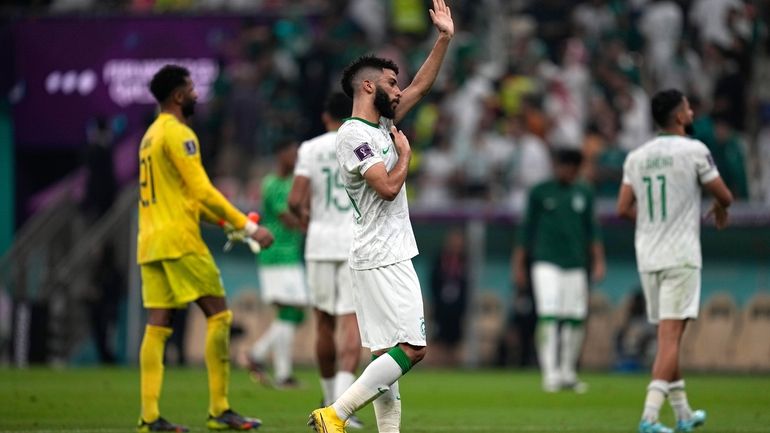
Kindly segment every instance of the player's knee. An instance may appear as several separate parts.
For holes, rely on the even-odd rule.
[[[419,363],[425,356],[427,352],[427,346],[422,346],[402,345],[406,347],[406,350],[404,350],[413,365]]]

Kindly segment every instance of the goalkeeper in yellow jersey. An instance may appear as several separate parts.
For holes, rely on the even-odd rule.
[[[219,272],[207,247],[201,238],[199,224],[201,219],[214,223],[226,223],[239,231],[238,235],[254,238],[262,247],[269,247],[273,240],[272,234],[249,219],[225,199],[211,183],[201,164],[200,150],[197,136],[184,122],[193,114],[197,96],[188,70],[180,66],[166,65],[155,74],[150,83],[150,91],[160,105],[160,113],[142,139],[139,152],[139,182],[140,186],[137,261],[141,268],[143,304],[147,311],[147,323],[140,351],[141,393],[141,414],[137,430],[141,432],[162,431],[186,432],[187,428],[169,422],[160,416],[158,403],[163,379],[163,356],[165,344],[172,332],[170,325],[174,311],[194,301],[207,317],[205,356],[209,387],[208,428],[218,430],[253,430],[261,424],[259,420],[242,416],[233,411],[228,402],[229,365],[229,341],[232,313],[226,305],[225,294]]]

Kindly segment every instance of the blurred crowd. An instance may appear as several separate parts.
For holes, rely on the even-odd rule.
[[[763,79],[770,47],[765,36],[768,11],[758,4],[739,0],[482,0],[450,2],[458,30],[447,62],[430,95],[402,123],[415,150],[409,184],[413,204],[427,208],[444,208],[462,198],[521,208],[527,188],[551,176],[550,150],[562,147],[580,148],[584,155],[583,177],[594,185],[600,197],[614,197],[618,189],[625,155],[655,134],[648,99],[657,90],[674,87],[686,92],[696,113],[694,136],[707,144],[722,175],[736,198],[770,202],[770,83]],[[242,31],[221,55],[221,72],[214,86],[214,96],[194,126],[204,144],[207,165],[218,186],[247,209],[258,203],[259,182],[270,165],[273,146],[286,138],[301,141],[323,132],[319,116],[325,94],[337,87],[341,69],[359,55],[372,52],[393,59],[401,67],[400,86],[405,88],[435,41],[425,0],[135,0],[129,1],[55,0],[33,3],[63,12],[102,8],[140,13],[205,13],[211,11],[244,13]]]

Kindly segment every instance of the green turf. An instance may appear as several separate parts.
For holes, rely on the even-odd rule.
[[[544,394],[539,390],[539,378],[535,372],[505,371],[444,371],[418,367],[401,380],[401,388],[404,411],[402,426],[404,432],[601,432],[634,432],[643,402],[644,390],[648,380],[645,375],[586,374],[584,378],[592,387],[585,396],[568,393]],[[138,415],[138,371],[131,369],[85,369],[49,370],[48,369],[0,370],[0,431],[72,431],[102,433],[131,432]],[[693,375],[687,381],[690,399],[694,406],[708,410],[709,419],[701,432],[770,432],[770,376],[739,376]],[[305,425],[308,412],[318,404],[320,394],[315,373],[309,369],[299,372],[306,389],[287,391],[268,390],[254,385],[240,369],[232,375],[231,402],[237,411],[264,419],[263,432],[310,432]],[[172,421],[189,425],[194,432],[203,432],[207,403],[205,370],[168,368],[161,403],[162,414]],[[364,432],[376,432],[372,409],[368,406],[359,415],[368,424]],[[672,422],[671,410],[666,406],[661,414],[664,422]]]

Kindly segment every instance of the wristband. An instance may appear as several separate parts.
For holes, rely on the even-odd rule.
[[[254,235],[258,229],[258,225],[253,221],[250,218],[242,229],[250,236]]]

